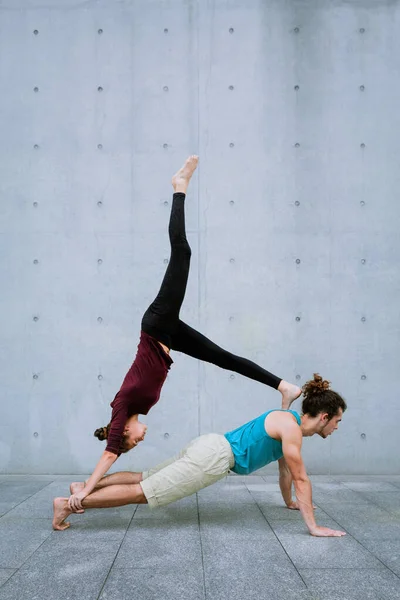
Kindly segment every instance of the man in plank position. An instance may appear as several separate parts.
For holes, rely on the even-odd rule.
[[[329,388],[329,382],[315,374],[314,379],[307,382],[303,387],[302,416],[289,409],[276,409],[269,411],[240,427],[223,435],[214,433],[200,436],[191,442],[175,457],[144,473],[122,472],[109,475],[100,480],[94,491],[81,500],[75,496],[84,488],[85,483],[77,482],[71,484],[71,498],[54,498],[54,510],[53,529],[64,530],[71,525],[64,520],[73,512],[82,513],[85,509],[115,507],[131,504],[148,504],[152,508],[164,506],[194,493],[226,476],[230,470],[239,474],[249,474],[271,462],[278,460],[280,473],[279,483],[286,506],[290,509],[299,509],[311,535],[319,537],[342,536],[346,533],[319,526],[315,522],[311,485],[301,455],[302,438],[317,434],[325,439],[337,429],[347,405],[341,396]],[[292,482],[295,488],[296,500],[292,499]]]

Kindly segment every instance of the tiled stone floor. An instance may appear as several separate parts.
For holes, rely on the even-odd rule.
[[[73,515],[71,529],[55,533],[51,528],[51,503],[54,496],[67,495],[68,485],[76,476],[44,476],[0,475],[0,600],[304,600],[400,600],[400,476],[312,476],[317,523],[347,531],[345,538],[314,538],[308,534],[300,514],[283,506],[276,477],[269,476],[229,477],[215,485],[166,508],[152,511],[146,506],[130,506],[117,509],[87,511],[83,516]]]

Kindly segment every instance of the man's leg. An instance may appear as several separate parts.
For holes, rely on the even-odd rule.
[[[186,452],[187,446],[176,455],[159,464],[148,471],[136,473],[132,472],[120,472],[109,475],[101,479],[93,492],[84,499],[90,498],[94,493],[103,489],[108,488],[111,492],[110,496],[106,495],[95,497],[95,501],[118,501],[119,497],[124,504],[135,503],[147,503],[146,499],[141,497],[142,488],[133,488],[144,479],[164,469],[181,458]],[[53,528],[57,530],[63,530],[69,527],[71,523],[66,523],[65,519],[72,514],[68,506],[68,498],[56,498],[53,503],[54,514],[53,523]],[[79,492],[84,488],[85,482],[75,482],[70,485],[70,490],[71,494]],[[104,508],[111,506],[119,506],[119,504],[111,504],[97,507]],[[120,490],[121,486],[126,486],[127,490]],[[93,506],[87,506],[85,502],[85,508],[93,508]],[[131,497],[132,501],[125,501]]]
[[[95,490],[112,485],[124,485],[140,483],[144,479],[166,467],[181,458],[184,454],[186,450],[186,447],[176,455],[166,460],[147,471],[143,472],[119,472],[108,475],[104,477],[100,480],[95,488]],[[77,493],[83,489],[86,482],[73,482],[70,486],[70,490],[71,494]]]
[[[205,434],[195,439],[187,445],[185,449],[180,453],[179,458],[160,470],[152,469],[140,484],[148,503],[151,508],[162,507],[193,494],[225,477],[234,464],[234,457],[229,443],[223,435],[217,434]]]
[[[106,476],[101,479],[96,486],[95,490],[112,485],[124,484],[122,485],[139,483],[142,479],[142,473],[126,472],[118,472]],[[70,491],[71,495],[79,492],[84,489],[86,481],[82,482],[72,482],[70,485]]]
[[[172,339],[172,344],[171,348],[203,361],[211,363],[221,368],[236,372],[244,376],[269,386],[281,392],[282,396],[282,408],[288,409],[292,403],[301,393],[301,389],[297,386],[289,383],[283,380],[262,368],[255,363],[245,358],[237,356],[225,350],[214,343],[203,335],[180,320],[177,332]]]
[[[191,156],[186,161],[184,165],[173,178],[172,182],[174,191],[169,227],[169,234],[171,246],[171,253],[169,263],[160,289],[157,296],[145,313],[142,322],[142,330],[170,348],[171,344],[171,336],[177,328],[179,317],[179,312],[185,295],[190,264],[191,250],[186,237],[184,204],[186,191],[193,173],[197,166],[198,160],[197,156]]]
[[[82,502],[83,509],[116,507],[132,503],[139,504],[148,503],[151,507],[164,506],[194,493],[226,476],[233,464],[233,455],[229,444],[224,436],[216,434],[208,434],[195,439],[179,454],[180,458],[168,460],[149,472],[151,474],[140,483],[120,485],[110,485],[97,490],[88,495]],[[68,498],[55,498],[53,503],[54,511],[53,528],[57,530],[63,530],[68,528],[71,524],[65,521],[71,514],[68,504]]]
[[[96,490],[86,497],[83,502],[84,509],[91,508],[106,508],[123,506],[127,504],[139,504],[147,502],[139,483],[135,484],[110,485]],[[68,498],[59,498],[54,498],[53,505],[54,516],[53,519],[53,529],[58,530],[64,530],[70,527],[70,523],[65,521],[72,513],[68,505]],[[76,511],[79,513],[85,511]]]

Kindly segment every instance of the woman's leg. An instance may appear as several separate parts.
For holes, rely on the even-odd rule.
[[[214,364],[221,368],[233,371],[271,387],[280,391],[282,395],[282,407],[287,410],[293,401],[300,395],[301,391],[299,387],[285,381],[262,368],[255,363],[245,358],[237,356],[225,350],[214,343],[203,335],[180,320],[177,332],[172,339],[172,349],[182,352],[194,358]]]
[[[190,156],[183,166],[174,177],[172,181],[174,192],[169,227],[169,235],[171,247],[171,253],[169,263],[160,289],[157,296],[145,313],[142,322],[142,330],[155,338],[170,348],[171,344],[171,337],[175,332],[178,325],[180,309],[185,295],[190,264],[191,250],[186,237],[184,204],[186,191],[191,178],[198,162],[198,157]]]

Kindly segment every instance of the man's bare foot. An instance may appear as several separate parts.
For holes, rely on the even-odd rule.
[[[295,385],[282,380],[278,388],[282,395],[282,409],[288,410],[293,402],[301,395],[301,388]]]
[[[70,527],[70,523],[64,520],[73,513],[68,506],[68,498],[57,497],[53,501],[53,505],[54,515],[52,525],[54,530],[58,530],[62,531]]]
[[[72,482],[70,485],[70,491],[71,495],[72,495],[79,492],[83,490],[85,485],[85,482]]]
[[[172,185],[175,192],[186,193],[188,185],[193,174],[197,166],[198,162],[198,156],[192,154],[185,162],[182,168],[173,176],[172,181]]]

